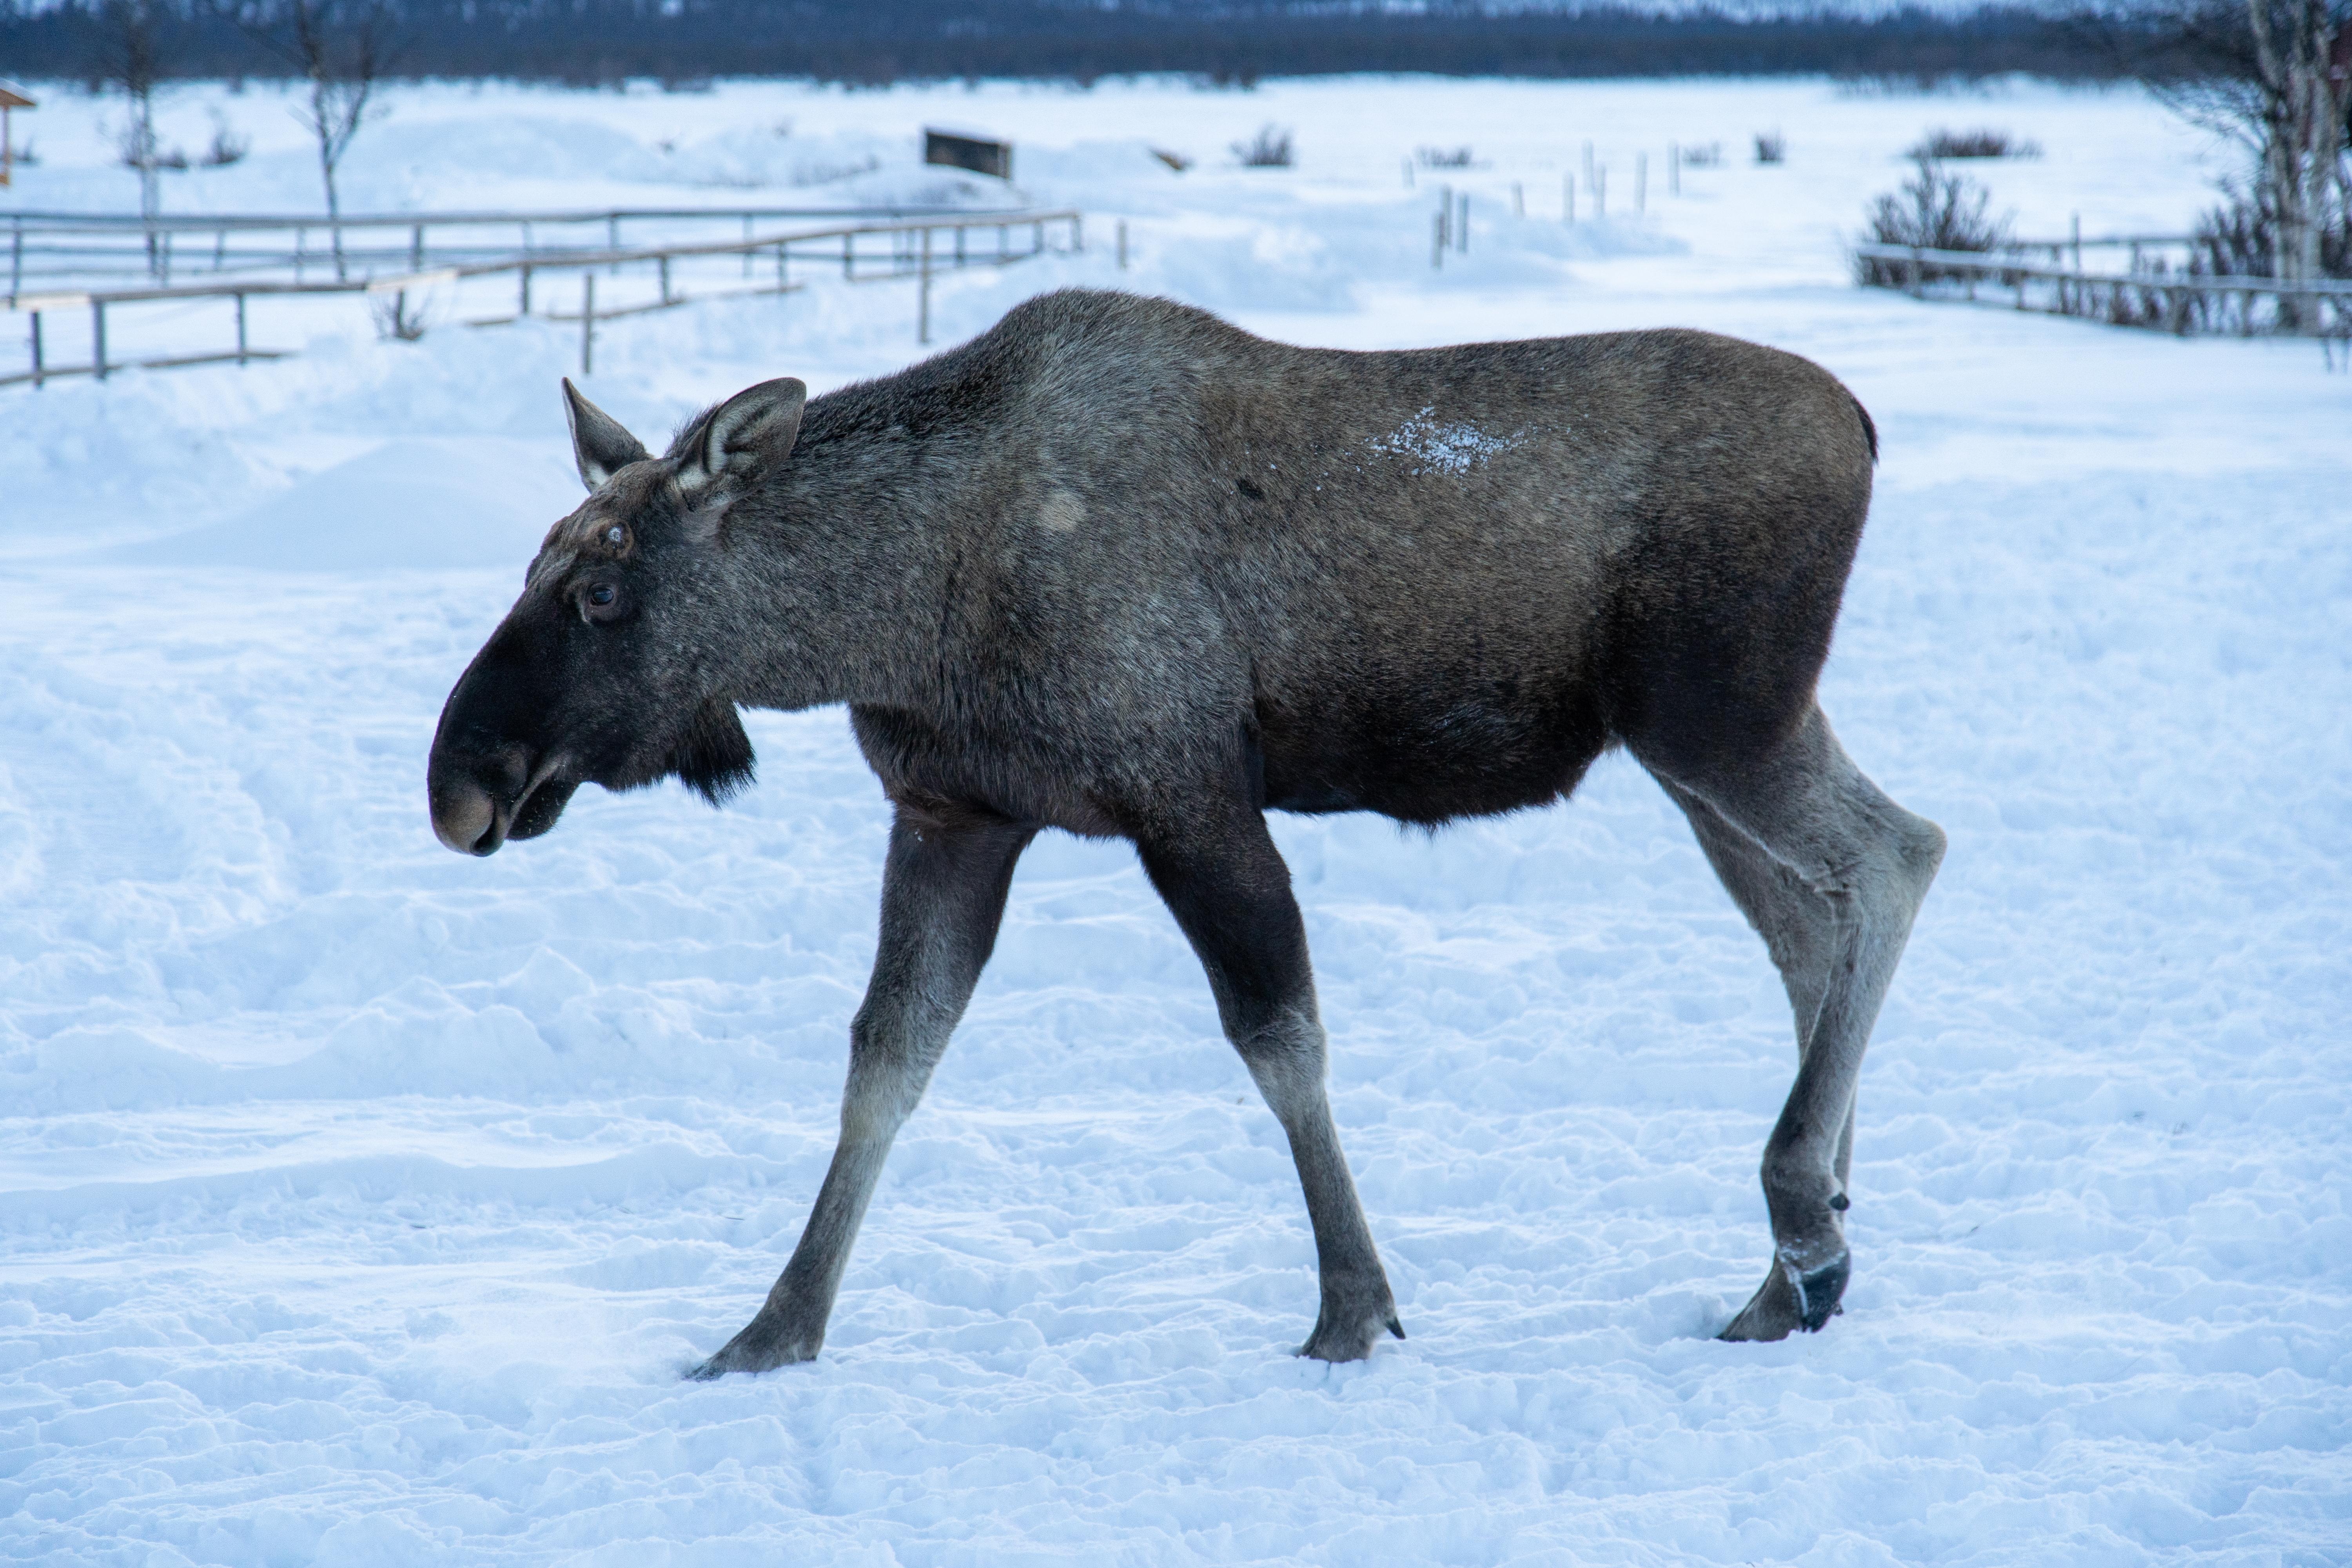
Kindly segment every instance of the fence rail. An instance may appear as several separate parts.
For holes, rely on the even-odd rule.
[[[5,214],[9,294],[24,291],[29,285],[83,286],[105,278],[143,277],[167,286],[174,274],[212,274],[291,269],[298,282],[308,269],[332,268],[339,282],[388,269],[416,271],[434,265],[533,254],[546,247],[547,230],[600,228],[603,249],[624,249],[625,226],[733,223],[749,241],[756,226],[796,219],[891,220],[1002,216],[995,211],[887,204],[856,207],[782,206],[650,207],[424,212],[345,216],[249,214],[156,216],[26,211]],[[573,238],[551,248],[589,248]]]
[[[2197,329],[2336,338],[2352,336],[2352,280],[2285,281],[2274,279],[2135,269],[2125,273],[2091,273],[2076,266],[2038,264],[2021,259],[2021,247],[2000,252],[1959,251],[1866,243],[1853,247],[1866,285],[1903,289],[1917,298],[1955,290],[1972,302],[1986,283],[2011,292],[2013,308],[2102,320],[2116,324],[2154,327],[2183,334]],[[2156,237],[2126,237],[2097,243],[2142,247],[2158,242]]]
[[[847,283],[913,278],[919,281],[918,338],[929,343],[930,280],[936,271],[1023,261],[1047,253],[1056,232],[1070,253],[1084,249],[1083,214],[1062,210],[956,214],[950,216],[866,221],[730,240],[613,248],[548,250],[361,279],[313,282],[257,279],[168,286],[13,292],[0,300],[0,308],[28,316],[29,370],[0,377],[0,387],[87,374],[103,381],[111,371],[283,358],[291,351],[252,348],[248,332],[248,300],[257,298],[349,294],[392,296],[394,320],[404,311],[408,292],[499,274],[517,278],[516,308],[509,313],[469,319],[464,325],[487,328],[532,318],[581,322],[583,374],[592,372],[595,323],[717,298],[790,293],[804,286],[792,279],[793,264],[838,266]],[[108,311],[115,307],[209,300],[228,300],[235,310],[234,349],[133,360],[109,356]],[[740,255],[749,277],[754,259],[772,255],[774,282],[688,292],[673,284],[673,263]],[[89,312],[91,353],[87,363],[53,364],[47,361],[44,315],[85,309]],[[596,307],[595,275],[651,263],[656,269],[658,295],[649,302]],[[582,276],[581,306],[576,311],[533,311],[533,284],[548,273],[567,271]],[[859,246],[878,237],[892,241],[887,256]],[[994,245],[971,245],[973,232],[993,232]]]

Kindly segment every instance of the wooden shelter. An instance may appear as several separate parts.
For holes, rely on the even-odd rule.
[[[1010,181],[1012,172],[1012,143],[968,134],[925,128],[924,162],[929,164],[954,167]]]
[[[14,155],[10,117],[16,109],[30,110],[37,107],[37,102],[14,83],[0,79],[0,188],[12,184]]]

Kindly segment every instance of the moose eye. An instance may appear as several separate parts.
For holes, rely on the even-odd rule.
[[[625,534],[624,528],[615,523],[606,531],[605,538],[609,543],[616,547],[624,544]]]
[[[619,585],[610,580],[591,583],[582,593],[581,610],[584,618],[597,622],[610,622],[619,619],[625,612],[626,607]]]

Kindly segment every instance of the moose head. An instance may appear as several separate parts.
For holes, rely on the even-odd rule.
[[[742,689],[730,653],[740,643],[739,576],[729,569],[730,510],[789,456],[799,433],[807,389],[786,377],[751,387],[690,422],[660,458],[564,381],[568,421],[588,500],[551,530],[529,569],[521,595],[454,687],[441,715],[428,762],[428,795],[435,833],[447,848],[480,856],[550,830],[583,782],[626,791],[674,775],[717,805],[751,781],[755,755],[735,709]]]

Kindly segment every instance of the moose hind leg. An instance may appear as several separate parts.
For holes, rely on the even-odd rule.
[[[1761,1173],[1775,1240],[1775,1262],[1762,1288],[1723,1333],[1727,1340],[1777,1340],[1798,1329],[1819,1330],[1836,1310],[1852,1267],[1843,1234],[1855,1092],[1869,1036],[1916,916],[1945,850],[1942,830],[1892,801],[1853,764],[1816,706],[1773,754],[1722,776],[1666,781],[1691,816],[1706,851],[1741,907],[1763,933],[1790,990],[1801,1039],[1798,1078],[1767,1145]]]
[[[1203,963],[1225,1031],[1287,1136],[1303,1189],[1317,1247],[1321,1299],[1317,1324],[1297,1354],[1333,1363],[1364,1359],[1383,1330],[1402,1340],[1404,1333],[1331,1118],[1325,1088],[1326,1038],[1318,1014],[1303,922],[1290,890],[1287,870],[1256,811],[1237,807],[1224,816],[1222,827],[1199,832],[1180,842],[1143,843],[1144,868]]]
[[[1838,931],[1831,903],[1704,801],[1668,779],[1653,774],[1685,812],[1701,848],[1738,908],[1765,942],[1790,999],[1801,1063],[1825,992]],[[1838,1148],[1834,1170],[1841,1192],[1847,1194],[1855,1112],[1850,1101]]]

